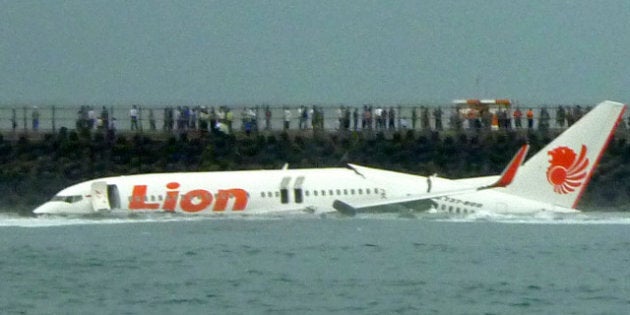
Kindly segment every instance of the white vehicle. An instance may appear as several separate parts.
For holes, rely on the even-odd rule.
[[[390,211],[397,208],[391,206],[410,203],[421,204],[439,211],[462,213],[476,212],[480,210],[515,213],[543,211],[573,212],[604,150],[625,110],[625,105],[605,100],[521,166],[529,146],[522,147],[502,175],[460,179],[450,179],[434,176],[426,177],[348,164],[348,168],[295,169],[213,172],[147,174],[101,178],[76,184],[61,191],[49,201],[34,210],[35,214],[87,214],[112,211],[145,212],[163,211],[196,214],[223,213],[246,214],[263,214],[307,211],[324,212],[338,211],[350,215],[363,211]]]

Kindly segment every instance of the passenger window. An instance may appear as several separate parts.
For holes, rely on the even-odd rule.
[[[326,191],[324,190],[322,190],[321,193],[322,196],[326,196]]]
[[[358,194],[361,195],[363,194],[363,190],[362,189],[358,189]]]
[[[318,196],[318,191],[316,190],[314,190],[313,193],[314,196]]]
[[[350,189],[351,195],[355,195],[355,189],[351,189],[351,191]]]
[[[308,190],[305,190],[304,192],[305,196],[307,196],[308,198],[309,194],[310,194]]]
[[[344,195],[348,195],[348,190],[346,189],[344,189],[343,192]]]
[[[337,189],[336,192],[337,195],[341,195],[341,190],[339,189]]]
[[[265,192],[261,192],[261,197],[264,198],[265,198],[266,195]]]

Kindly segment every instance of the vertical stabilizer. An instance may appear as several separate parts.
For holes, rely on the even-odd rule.
[[[625,104],[609,101],[604,101],[591,110],[583,117],[523,164],[519,169],[512,183],[504,189],[511,194],[568,208],[575,208],[593,173],[625,110]]]

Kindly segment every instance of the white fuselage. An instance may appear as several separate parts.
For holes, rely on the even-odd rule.
[[[233,213],[254,214],[276,212],[298,211],[307,209],[324,212],[334,211],[332,204],[334,200],[339,199],[355,202],[393,198],[425,192],[428,186],[426,177],[362,167],[357,171],[347,168],[271,170],[147,174],[102,178],[77,184],[61,191],[50,201],[37,208],[34,213],[91,213],[99,209],[94,209],[93,200],[98,193],[92,188],[95,182],[104,182],[108,185],[109,209],[126,209],[130,211],[157,211],[208,214],[209,213]],[[433,186],[433,190],[450,188],[445,185],[441,187]]]
[[[496,180],[498,176],[492,176],[454,180],[436,177],[426,177],[353,165],[353,168],[339,168],[206,172],[145,174],[103,178],[80,183],[62,190],[51,200],[34,210],[35,214],[86,214],[107,210],[123,210],[131,212],[174,212],[192,214],[216,214],[220,213],[257,214],[294,212],[307,210],[313,212],[332,212],[336,210],[331,206],[336,199],[351,203],[362,203],[389,200],[431,192],[450,191],[486,185]],[[562,211],[549,204],[522,198],[505,193],[500,188],[478,191],[473,193],[457,194],[431,198],[433,208],[438,211],[452,213],[472,213],[482,210],[523,213],[539,211]],[[106,199],[105,206],[98,206],[97,198]],[[95,183],[103,183],[106,189],[95,189]]]

